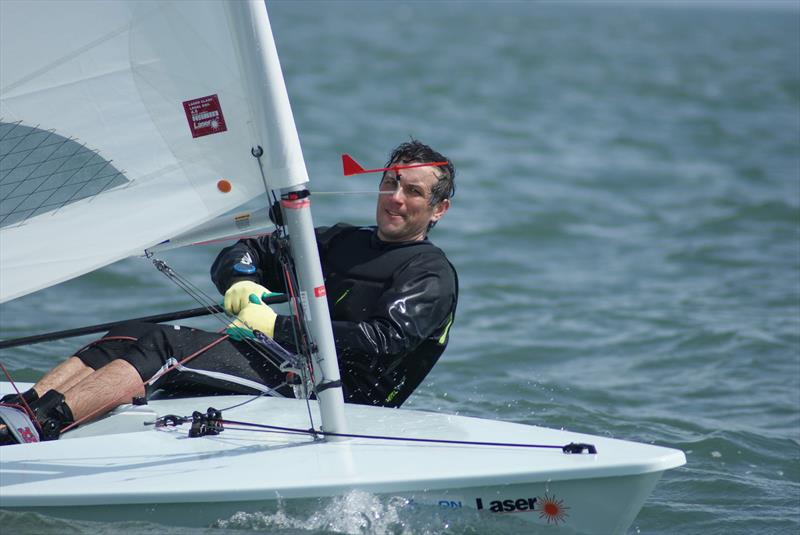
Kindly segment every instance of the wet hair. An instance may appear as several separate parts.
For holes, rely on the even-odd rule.
[[[451,199],[455,194],[455,169],[449,159],[426,144],[412,138],[411,141],[403,143],[393,150],[385,167],[389,167],[398,163],[424,163],[448,161],[447,165],[435,167],[438,177],[437,183],[433,186],[429,203],[434,206],[445,199]]]

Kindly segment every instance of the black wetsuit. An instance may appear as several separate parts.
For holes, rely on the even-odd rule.
[[[379,241],[374,227],[356,227],[340,224],[333,227],[317,229],[317,237],[345,398],[347,402],[395,407],[402,404],[425,377],[445,349],[456,306],[458,289],[456,272],[441,250],[427,240],[401,243]],[[99,341],[75,354],[95,370],[118,357],[130,362],[145,381],[153,376],[171,357],[180,360],[218,339],[220,334],[176,326],[128,323],[119,326]],[[211,268],[212,279],[222,294],[235,282],[245,279],[256,281],[273,290],[285,291],[277,258],[269,251],[268,238],[241,241],[221,251]],[[226,339],[187,363],[186,368],[232,375],[274,387],[282,383],[285,377],[247,344]],[[249,392],[248,387],[215,378],[186,371],[167,373],[158,385],[164,390],[178,389],[209,393],[222,386],[234,392]],[[275,340],[291,350],[294,341],[290,317],[278,315],[275,327]],[[256,271],[247,277],[234,269],[247,254]],[[284,395],[293,395],[289,386],[278,389]]]
[[[397,243],[380,241],[375,227],[356,227],[340,224],[317,229],[317,240],[346,402],[387,406],[400,406],[427,375],[445,349],[456,309],[458,289],[456,272],[442,251],[427,240]],[[212,280],[223,294],[233,283],[244,278],[259,282],[271,290],[284,290],[277,259],[268,246],[268,238],[241,241],[221,252],[212,267]],[[294,341],[290,316],[277,316],[274,339],[289,348]],[[245,278],[233,268],[247,256],[257,271]]]

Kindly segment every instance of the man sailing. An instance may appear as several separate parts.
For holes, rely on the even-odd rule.
[[[317,229],[316,233],[345,400],[352,403],[399,407],[428,374],[446,347],[457,304],[458,289],[457,274],[443,252],[428,240],[429,231],[446,213],[455,190],[455,169],[448,159],[425,144],[415,140],[397,146],[389,158],[379,186],[375,227],[356,227],[344,224]],[[147,394],[146,384],[171,362],[195,355],[180,371],[173,369],[160,376],[155,384],[165,392],[222,393],[258,393],[251,385],[264,385],[282,395],[293,395],[284,373],[264,359],[262,350],[240,336],[242,326],[262,333],[295,352],[291,316],[279,315],[258,298],[273,290],[286,291],[278,257],[269,244],[269,237],[241,241],[221,251],[211,268],[212,281],[224,296],[225,311],[237,317],[227,335],[175,326],[126,322],[55,367],[23,395],[8,395],[1,400],[5,405],[29,406],[45,440],[57,439],[64,427]],[[0,431],[0,441],[15,442],[11,434]]]

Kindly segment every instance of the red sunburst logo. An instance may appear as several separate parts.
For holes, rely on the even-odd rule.
[[[552,523],[556,525],[560,522],[564,522],[569,515],[566,511],[570,508],[564,505],[564,501],[557,499],[555,495],[551,496],[545,495],[541,502],[541,510],[539,518],[545,518],[548,524]]]

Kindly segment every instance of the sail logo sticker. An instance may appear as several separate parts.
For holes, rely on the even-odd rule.
[[[219,133],[227,130],[225,121],[217,94],[211,95],[183,102],[184,109],[193,138]]]

